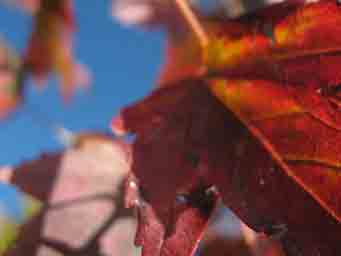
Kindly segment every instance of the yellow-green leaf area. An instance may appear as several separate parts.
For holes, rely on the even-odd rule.
[[[276,84],[267,81],[257,80],[253,81],[245,80],[232,80],[222,79],[220,80],[214,80],[210,81],[210,87],[213,93],[223,104],[240,117],[249,121],[254,121],[274,118],[279,116],[288,115],[296,113],[301,113],[305,112],[290,96],[287,92]]]

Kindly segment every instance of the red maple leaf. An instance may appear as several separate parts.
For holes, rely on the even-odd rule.
[[[317,3],[305,4],[301,1],[290,1],[235,20],[214,21],[201,17],[202,27],[207,33],[207,42],[197,45],[193,35],[170,39],[170,57],[161,81],[162,86],[145,99],[123,110],[121,116],[113,122],[114,130],[133,132],[137,135],[133,145],[132,187],[128,189],[128,202],[135,202],[144,218],[140,219],[138,242],[144,246],[146,255],[189,255],[192,250],[181,250],[184,236],[175,234],[194,234],[199,226],[186,222],[182,222],[187,232],[181,232],[182,226],[177,226],[172,212],[185,203],[190,210],[193,205],[192,191],[212,191],[212,185],[216,188],[223,200],[245,223],[255,230],[270,235],[285,230],[280,238],[287,255],[338,255],[341,250],[339,240],[341,234],[340,153],[339,137],[340,133],[339,75],[341,42],[340,35],[341,9],[336,1],[325,0]],[[168,249],[167,241],[171,238],[177,241],[172,249]],[[190,237],[187,241],[193,249],[197,242]],[[199,201],[204,202],[211,194],[203,193]],[[195,56],[191,60],[185,56]],[[196,31],[200,40],[200,31]],[[195,239],[201,239],[198,233]],[[198,54],[190,54],[202,50]]]

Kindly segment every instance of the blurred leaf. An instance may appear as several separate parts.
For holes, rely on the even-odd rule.
[[[11,5],[17,7],[26,11],[31,14],[36,12],[39,8],[39,7],[41,0],[2,0],[3,3]]]
[[[41,206],[40,202],[30,196],[19,191],[13,187],[6,184],[0,183],[0,249],[0,253],[1,255],[9,248],[13,245],[13,243],[17,238],[19,234],[21,226],[37,214]]]
[[[35,24],[27,50],[24,59],[25,70],[32,73],[38,84],[43,85],[48,75],[52,70],[60,76],[61,91],[65,101],[69,101],[78,85],[82,87],[88,85],[90,81],[89,75],[85,68],[74,60],[73,49],[73,35],[76,26],[75,23],[73,9],[71,0],[41,0],[39,8],[35,14]]]
[[[22,256],[23,254],[33,256],[48,256],[77,254],[82,255],[138,255],[138,251],[133,245],[133,238],[136,225],[133,217],[133,210],[125,209],[122,192],[123,185],[122,183],[130,167],[130,159],[129,146],[123,142],[115,140],[110,136],[93,132],[95,133],[82,133],[77,136],[75,146],[61,153],[45,154],[35,160],[27,162],[15,169],[11,179],[12,183],[41,200],[44,204],[44,208],[41,214],[26,225],[15,247],[6,254],[6,256]]]
[[[12,50],[2,41],[0,44],[0,119],[3,119],[9,116],[10,113],[14,111],[16,107],[20,104],[22,100],[23,81],[23,75],[21,69],[21,64],[19,58],[16,53]]]

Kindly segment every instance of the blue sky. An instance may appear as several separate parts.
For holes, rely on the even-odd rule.
[[[0,139],[2,149],[0,155],[0,165],[15,165],[27,160],[35,158],[41,153],[59,150],[61,146],[48,126],[44,124],[48,119],[73,131],[92,130],[101,130],[108,131],[111,118],[116,114],[121,107],[147,94],[156,78],[162,59],[162,35],[158,33],[144,32],[137,29],[122,27],[110,16],[111,1],[95,1],[75,0],[76,16],[79,28],[75,38],[75,49],[78,60],[84,64],[91,70],[93,77],[92,88],[88,91],[79,91],[70,105],[64,105],[60,97],[55,79],[51,78],[46,90],[38,91],[29,84],[27,92],[26,103],[10,120],[0,123]],[[0,35],[19,51],[23,50],[30,34],[32,19],[21,11],[13,8],[8,8],[0,6]]]

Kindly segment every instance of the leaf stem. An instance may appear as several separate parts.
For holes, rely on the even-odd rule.
[[[186,0],[174,0],[177,7],[187,22],[189,26],[193,33],[197,38],[201,47],[204,49],[208,44],[209,40],[207,35],[205,31],[201,25],[200,22],[194,13],[191,9]]]

